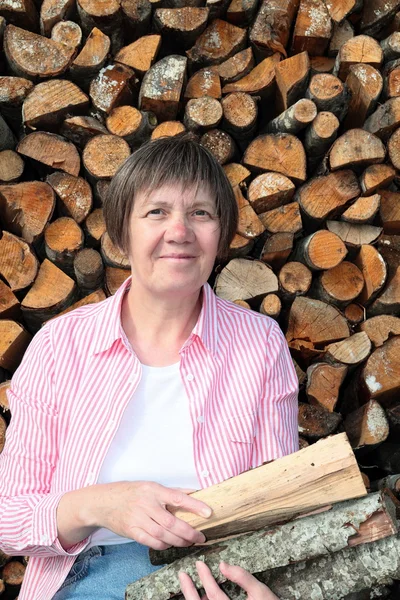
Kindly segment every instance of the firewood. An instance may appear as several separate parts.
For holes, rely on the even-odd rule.
[[[250,47],[239,52],[229,59],[218,65],[216,67],[217,72],[223,84],[231,83],[243,78],[250,73],[255,64],[252,50]]]
[[[157,119],[153,113],[140,111],[132,106],[125,105],[114,108],[110,113],[106,120],[106,124],[108,129],[111,134],[121,137],[132,147],[136,147],[149,140],[152,132],[157,124]]]
[[[0,3],[0,15],[6,19],[8,23],[11,23],[25,29],[32,31],[37,32],[39,28],[39,17],[35,3],[33,0],[20,0],[19,2],[7,1],[7,0]]]
[[[367,167],[360,177],[360,186],[364,196],[368,196],[373,194],[380,188],[386,188],[391,184],[395,176],[395,170],[391,165],[381,164],[376,165],[371,165]]]
[[[99,247],[101,238],[106,230],[105,222],[103,214],[103,210],[100,208],[98,208],[89,214],[84,223],[84,229],[86,236],[86,242],[89,247]]]
[[[37,131],[29,134],[20,141],[17,147],[17,152],[54,169],[59,169],[77,177],[80,170],[80,157],[74,145],[58,135],[41,131]]]
[[[268,172],[257,176],[250,184],[248,191],[248,199],[256,213],[259,214],[289,203],[293,197],[295,191],[295,187],[292,181],[287,177],[279,173],[273,172]]]
[[[275,88],[275,80],[276,76],[275,69],[280,59],[280,55],[275,53],[258,64],[245,76],[233,82],[225,84],[222,90],[223,94],[234,92],[243,92],[259,96],[261,98],[267,99],[270,98]]]
[[[279,115],[268,124],[267,129],[268,133],[284,133],[297,134],[314,120],[317,114],[317,107],[311,100],[301,99]]]
[[[391,336],[400,335],[400,318],[392,315],[381,315],[372,317],[359,324],[359,330],[365,332],[370,339],[374,347],[381,347]]]
[[[304,146],[306,153],[309,170],[312,171],[322,160],[336,138],[340,124],[338,118],[331,112],[322,111],[318,113],[315,118],[305,131],[304,140]]]
[[[321,270],[330,269],[340,264],[344,259],[347,253],[346,247],[338,235],[326,230],[320,230],[302,239],[297,245],[293,259],[305,263],[311,270]]]
[[[45,249],[46,257],[69,275],[73,275],[73,265],[75,257],[79,251],[83,248],[84,238],[83,232],[77,223],[71,217],[60,217],[48,225],[44,233]]]
[[[346,318],[351,325],[357,325],[361,323],[365,318],[365,308],[359,304],[355,303],[351,303],[346,306],[343,312]]]
[[[358,198],[341,216],[341,220],[353,223],[358,223],[363,224],[372,222],[379,209],[382,195],[376,194],[369,196],[363,196]]]
[[[147,35],[124,47],[116,54],[114,58],[115,62],[123,64],[133,69],[137,75],[142,77],[150,68],[154,63],[157,57],[161,44],[161,35]]]
[[[321,56],[314,57],[310,57],[310,75],[313,76],[317,74],[326,73],[333,74],[333,71],[335,62],[335,58],[331,57]]]
[[[373,4],[369,2],[365,2],[363,6],[362,15],[360,25],[360,31],[369,35],[374,35],[382,29],[400,8],[400,4],[398,0],[374,0]]]
[[[318,405],[311,405],[304,403],[299,403],[299,409],[298,422],[299,432],[305,437],[310,440],[318,440],[334,433],[337,429],[342,419],[341,415],[337,413],[331,412]]]
[[[75,3],[71,0],[43,0],[40,10],[40,29],[41,35],[49,37],[51,33],[52,28],[59,22],[70,18],[74,9]]]
[[[234,303],[235,304],[244,308],[251,310],[251,309],[250,305],[246,302],[242,300],[235,300]]]
[[[185,108],[185,113],[183,122],[186,128],[186,129],[200,133],[217,127],[222,118],[223,110],[220,102],[214,98],[207,96],[189,100]]]
[[[389,424],[384,410],[377,401],[371,400],[355,411],[349,413],[344,421],[344,427],[353,448],[358,449],[367,447],[371,448],[385,441],[389,434]]]
[[[9,66],[15,75],[29,79],[46,78],[57,76],[65,72],[71,61],[72,56],[70,50],[65,46],[45,37],[39,35],[12,25],[7,25],[4,37],[4,49]]]
[[[330,166],[333,171],[338,169],[360,167],[365,167],[371,164],[380,163],[384,161],[386,152],[382,141],[376,136],[362,129],[355,129],[349,130],[339,137],[334,143],[329,154]]]
[[[282,298],[287,301],[291,301],[298,296],[306,295],[310,288],[312,281],[312,273],[308,267],[299,262],[293,261],[289,261],[280,269],[278,279],[279,277],[279,285]]]
[[[374,110],[383,87],[383,82],[381,74],[373,66],[366,64],[357,64],[350,67],[348,75],[346,79],[346,85],[351,93],[351,97],[344,125],[345,129],[350,128],[362,127],[368,114]]]
[[[310,60],[307,52],[302,52],[282,61],[276,65],[276,79],[277,87],[276,102],[278,111],[282,112],[303,96],[307,88],[310,71]]]
[[[55,318],[56,318],[80,307],[95,303],[100,302],[106,299],[106,295],[102,289],[97,289],[97,290],[84,297],[67,308],[58,314]]]
[[[364,332],[360,332],[352,335],[346,339],[330,344],[325,348],[324,359],[333,364],[340,364],[349,367],[354,367],[367,359],[371,351],[371,343],[366,333]]]
[[[104,268],[101,256],[96,250],[89,248],[84,248],[77,253],[74,259],[73,267],[77,284],[82,294],[88,295],[102,287],[104,276]]]
[[[223,17],[226,11],[231,0],[206,0],[206,7],[210,9],[209,18],[210,23],[215,19]],[[202,4],[202,0],[189,0],[189,3],[194,2],[196,6]],[[175,3],[180,4],[185,0],[167,0],[173,4]]]
[[[89,103],[89,98],[73,83],[66,80],[54,79],[36,85],[24,102],[22,109],[22,117],[24,125],[32,129],[52,129],[60,125],[66,115],[74,111],[80,111],[86,108]]]
[[[383,61],[383,52],[378,42],[370,36],[364,35],[357,35],[346,42],[341,48],[337,56],[334,69],[334,74],[338,76],[342,81],[345,81],[349,72],[350,66],[360,63],[364,63],[369,64],[377,69],[379,69]]]
[[[304,182],[306,178],[306,159],[303,145],[298,138],[290,134],[268,134],[259,136],[252,141],[245,152],[243,159],[243,163],[251,169],[279,172],[293,180],[295,184]]]
[[[61,21],[53,27],[51,34],[51,39],[65,46],[67,50],[69,50],[71,54],[71,61],[77,54],[82,42],[82,31],[79,25],[73,21]]]
[[[0,241],[0,274],[14,293],[26,288],[32,284],[36,277],[38,269],[38,262],[36,257],[27,243],[20,238],[4,230]]]
[[[17,298],[8,285],[6,285],[0,278],[0,319],[4,319],[19,320],[20,316],[20,303]]]
[[[286,0],[283,2],[279,0],[273,0],[271,1],[263,1],[249,34],[249,39],[258,57],[262,58],[266,57],[274,52],[280,52],[286,59],[287,55],[286,49],[288,42],[292,24],[299,4],[299,0]]]
[[[216,67],[212,66],[201,69],[192,75],[189,80],[184,93],[184,100],[190,99],[201,98],[206,96],[217,99],[220,99],[222,94],[220,77]]]
[[[364,402],[373,399],[377,400],[383,407],[389,407],[395,404],[400,390],[400,337],[396,336],[386,341],[382,346],[375,349],[369,357],[362,369],[359,382],[360,386],[360,395]]]
[[[380,44],[383,51],[384,59],[384,63],[400,58],[400,32],[396,31],[392,33],[386,38],[381,40]]]
[[[101,254],[104,262],[106,266],[130,269],[130,265],[128,257],[119,250],[112,242],[107,232],[104,232],[101,238]]]
[[[82,177],[75,177],[67,173],[55,172],[47,177],[46,181],[51,185],[57,196],[58,200],[58,208],[60,213],[68,217],[72,217],[78,224],[82,223],[86,218],[92,209],[92,191],[90,186]]]
[[[28,79],[24,78],[9,76],[0,76],[0,109],[2,113],[7,119],[10,124],[20,125],[21,121],[21,107],[24,100],[34,86],[33,82]]]
[[[381,255],[373,245],[362,245],[358,254],[354,261],[361,271],[364,278],[364,287],[358,299],[363,304],[369,303],[378,293],[383,287],[386,281],[387,275],[387,268],[384,260]]]
[[[349,20],[345,19],[342,21],[333,23],[332,35],[329,44],[328,55],[331,57],[336,57],[341,47],[350,39],[354,37],[354,29],[352,25]],[[327,8],[329,9],[329,5]]]
[[[230,163],[223,166],[223,169],[230,182],[233,187],[247,182],[251,175],[250,171],[242,165],[238,163]],[[253,208],[254,208],[253,202],[251,203]]]
[[[386,64],[382,72],[383,77],[384,77],[383,96],[388,99],[400,96],[400,65],[399,58]]]
[[[113,267],[106,266],[105,273],[105,289],[108,295],[113,295],[119,288],[122,284],[131,274],[130,270],[121,268]]]
[[[13,560],[9,562],[3,567],[2,576],[5,584],[9,586],[18,586],[22,583],[26,568],[21,562]]]
[[[368,316],[373,316],[383,314],[391,314],[395,315],[399,314],[400,304],[400,252],[393,251],[389,248],[381,247],[380,252],[388,266],[388,275],[385,287],[380,296],[375,299],[370,307],[368,307]]]
[[[247,256],[253,248],[254,244],[254,239],[248,238],[236,233],[230,245],[229,250],[229,259],[234,258],[241,258]]]
[[[391,136],[388,142],[388,152],[390,160],[393,166],[398,170],[400,163],[400,151],[399,144],[400,146],[399,138],[399,134],[397,129]]]
[[[226,132],[219,129],[213,129],[203,134],[200,139],[200,143],[210,151],[221,165],[231,162],[234,158],[237,152],[235,143],[231,136]]]
[[[158,139],[159,137],[170,136],[174,136],[179,134],[185,131],[185,126],[181,122],[177,121],[165,121],[158,125],[153,131],[151,135],[151,140]]]
[[[42,235],[45,227],[53,213],[55,205],[55,195],[52,189],[47,183],[35,181],[33,182],[27,182],[11,185],[0,185],[0,215],[3,221],[8,227],[9,231],[21,237],[29,243],[36,243]]]
[[[94,181],[98,179],[111,179],[123,162],[127,159],[130,154],[130,148],[127,142],[123,139],[114,135],[97,135],[88,141],[83,151],[82,158],[83,164],[90,181]]]
[[[380,200],[379,214],[382,225],[385,234],[400,234],[400,193],[387,190],[379,190]],[[392,141],[395,135],[395,133],[391,138]],[[390,144],[389,146],[389,155],[390,153]]]
[[[365,245],[371,244],[376,241],[382,231],[382,228],[371,225],[356,224],[352,223],[347,223],[343,221],[327,221],[326,224],[328,230],[334,233],[341,238],[348,248],[353,248]]]
[[[233,136],[241,149],[245,149],[249,143],[255,136],[256,130],[258,111],[257,103],[253,97],[248,94],[241,92],[228,94],[222,101],[223,116],[222,127]]]
[[[182,8],[157,8],[154,13],[153,22],[156,31],[160,32],[164,40],[168,43],[172,42],[182,48],[187,49],[194,45],[206,27],[209,13],[209,8],[185,6]]]
[[[267,294],[262,301],[260,305],[260,310],[259,308],[260,313],[268,316],[275,319],[278,319],[281,311],[282,306],[281,301],[278,295],[274,294]]]
[[[121,48],[123,36],[122,33],[122,14],[118,0],[109,0],[106,2],[99,2],[96,0],[77,0],[76,5],[82,28],[87,36],[95,26],[110,37],[113,53]]]
[[[357,178],[352,170],[341,170],[325,176],[321,176],[313,178],[299,188],[296,194],[296,198],[302,211],[310,221],[316,224],[320,224],[329,217],[337,215],[348,203],[359,195],[360,190]]]
[[[137,82],[134,72],[132,69],[121,64],[110,64],[100,70],[97,76],[90,83],[89,93],[93,106],[102,113],[108,114],[117,106],[124,104],[131,104],[133,97],[132,92]]]
[[[261,252],[260,259],[270,265],[276,270],[280,269],[286,261],[292,251],[293,247],[294,235],[291,233],[278,233],[270,236],[266,241]]]
[[[0,183],[13,183],[17,181],[22,176],[24,169],[24,161],[17,153],[12,150],[4,150],[0,152]]]
[[[238,258],[230,261],[217,276],[215,283],[215,293],[220,297],[227,300],[232,300],[241,299],[247,301],[251,304],[253,302],[259,304],[264,296],[269,293],[274,293],[278,291],[278,281],[276,276],[268,265],[261,261],[255,260],[248,260],[244,258]]]
[[[9,415],[9,407],[8,398],[6,393],[10,386],[10,381],[8,380],[0,383],[0,409],[3,415]],[[9,557],[0,551],[0,566],[3,566]]]
[[[76,293],[76,287],[73,280],[49,260],[45,259],[42,263],[35,281],[33,285],[22,301],[21,306],[22,312],[29,331],[32,333],[36,333],[44,322],[56,315],[74,302]]]
[[[384,103],[378,106],[374,113],[368,117],[363,126],[365,130],[383,139],[387,139],[390,135],[400,124],[400,98],[391,98]]]
[[[301,231],[303,227],[300,212],[300,208],[298,202],[293,202],[260,214],[258,216],[266,231],[270,233],[281,233],[286,232],[295,234]]]
[[[155,113],[159,121],[174,120],[177,116],[182,90],[185,80],[187,58],[177,55],[170,55],[158,61],[148,70],[144,76],[140,90],[139,97],[139,108],[143,110],[148,110]]]
[[[12,131],[7,123],[0,114],[0,151],[8,149],[15,149],[16,145],[16,139]]]
[[[150,28],[152,12],[152,3],[148,0],[121,0],[120,6],[121,4],[122,15],[126,38],[132,41],[148,33]]]
[[[244,198],[244,197],[238,184],[234,189],[235,196],[239,212],[239,218],[238,222],[237,233],[247,238],[255,238],[262,234],[265,230],[265,226],[261,220],[261,219],[255,212],[248,200]]]
[[[0,322],[0,366],[12,372],[16,370],[22,359],[24,353],[31,340],[31,336],[29,334],[21,324],[15,321],[6,319],[2,319]]]
[[[97,74],[103,67],[110,49],[110,38],[95,26],[87,37],[85,44],[79,54],[74,59],[70,67],[71,77],[79,81],[87,80],[97,75]]]
[[[95,136],[101,134],[107,134],[108,132],[105,126],[101,124],[98,120],[92,117],[84,116],[78,116],[74,117],[70,117],[64,120],[60,132],[65,137],[81,148],[84,148],[88,141]]]
[[[337,23],[341,22],[353,12],[359,8],[359,0],[330,0],[327,3],[327,7],[330,15],[333,20]]]
[[[387,442],[384,444],[379,446],[373,454],[374,460],[374,464],[380,469],[384,471],[388,474],[400,472],[400,448],[399,443]]]
[[[242,27],[251,23],[257,11],[258,5],[258,0],[250,0],[244,4],[241,0],[231,0],[228,9],[226,13],[226,17],[227,21],[235,25]]]
[[[320,300],[333,304],[339,308],[343,308],[353,300],[359,296],[364,286],[364,278],[359,268],[351,262],[343,261],[339,265],[321,273],[319,277],[314,282],[313,295]]]
[[[294,29],[292,43],[292,52],[295,54],[306,50],[310,56],[323,55],[328,46],[332,32],[332,28],[331,19],[327,8],[323,0],[300,0],[300,3]]]
[[[189,62],[194,66],[199,67],[217,64],[224,62],[238,52],[244,49],[246,44],[246,31],[238,27],[220,19],[215,19],[196,40],[194,46],[186,52]]]
[[[339,396],[340,387],[343,382],[348,370],[345,365],[332,365],[320,362],[308,366],[307,373],[306,393],[310,404],[321,407],[330,412],[334,412]]]

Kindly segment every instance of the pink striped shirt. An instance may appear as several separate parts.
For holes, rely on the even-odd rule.
[[[7,554],[31,556],[18,600],[50,600],[63,582],[77,555],[88,545],[89,537],[65,551],[57,538],[56,508],[64,492],[95,484],[100,468],[127,404],[141,377],[140,361],[126,344],[121,325],[121,301],[130,284],[130,277],[113,296],[100,303],[79,308],[48,323],[34,338],[13,378],[8,394],[12,417],[7,433],[5,446],[0,458],[0,546]],[[284,336],[274,320],[220,299],[206,283],[203,287],[202,309],[195,327],[180,351],[180,372],[189,401],[192,422],[195,464],[202,487],[207,487],[254,467],[298,449],[297,412],[298,381]]]

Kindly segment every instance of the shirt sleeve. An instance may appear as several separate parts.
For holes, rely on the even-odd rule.
[[[11,414],[11,420],[6,432],[6,442],[0,457],[0,548],[9,555],[32,555],[40,557],[59,555],[76,555],[89,544],[87,539],[76,544],[67,551],[62,547],[58,539],[56,515],[57,507],[63,493],[51,493],[51,484],[58,457],[58,416],[53,379],[54,361],[49,331],[49,327],[45,326],[34,338],[29,346],[19,367],[13,376],[8,394]]]
[[[266,346],[266,363],[264,392],[260,402],[257,416],[256,435],[253,448],[252,463],[253,468],[267,462],[294,452],[299,449],[298,423],[298,394],[299,388],[298,379],[286,340],[278,324],[273,320],[269,333]]]

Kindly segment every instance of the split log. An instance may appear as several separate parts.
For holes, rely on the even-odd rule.
[[[69,275],[73,275],[73,265],[75,257],[79,251],[83,248],[84,238],[83,232],[77,223],[72,218],[66,217],[60,217],[48,225],[44,233],[45,251],[47,258]]]
[[[207,26],[207,22],[209,14],[209,9],[204,7],[199,7],[185,6],[181,8],[157,8],[154,13],[153,22],[156,31],[161,33],[166,42],[187,49],[194,45]]]
[[[164,121],[164,122],[156,126],[151,135],[152,140],[167,136],[168,137],[177,135],[185,131],[185,126],[181,122],[177,121]]]
[[[364,3],[362,13],[360,25],[360,29],[363,33],[367,33],[369,35],[375,35],[388,23],[400,8],[400,3],[396,0],[391,0],[387,1],[377,0],[372,4],[368,2]]]
[[[352,128],[362,127],[366,118],[375,108],[382,91],[383,85],[383,80],[379,71],[370,65],[366,64],[358,64],[350,67],[348,75],[346,79],[346,85],[350,92],[351,96],[344,125],[345,129]]]
[[[340,387],[343,382],[348,370],[345,365],[332,365],[320,362],[310,365],[307,370],[306,394],[310,404],[315,406],[319,406],[330,412],[334,411],[339,398]]]
[[[372,222],[380,207],[381,199],[381,195],[377,194],[359,197],[341,216],[341,220],[351,223],[355,223],[364,224]]]
[[[120,4],[122,12],[123,21],[125,36],[128,39],[133,41],[148,33],[149,33],[152,13],[152,3],[148,0],[121,0]]]
[[[216,128],[222,119],[223,111],[221,104],[217,99],[207,96],[189,100],[185,108],[185,113],[183,122],[187,130],[200,133],[212,129]]]
[[[83,222],[89,214],[92,208],[92,191],[90,186],[82,177],[75,177],[67,173],[55,172],[47,177],[46,181],[52,187],[56,194],[59,201],[58,207],[61,214],[72,218],[79,224]]]
[[[148,70],[144,76],[140,90],[139,97],[139,108],[153,112],[157,117],[158,121],[175,120],[177,116],[182,90],[185,80],[187,58],[177,55],[170,55],[158,61]]]
[[[303,239],[297,244],[293,259],[305,263],[311,270],[321,270],[330,269],[340,264],[344,259],[347,253],[346,247],[338,235],[325,230],[320,230]]]
[[[271,1],[263,1],[256,18],[249,32],[249,39],[252,46],[258,57],[262,58],[266,57],[274,52],[280,52],[286,59],[287,55],[286,49],[289,39],[292,24],[299,4],[299,0],[286,0],[283,2],[279,0],[273,0]]]
[[[369,402],[358,409],[348,414],[344,422],[344,427],[353,448],[357,450],[361,448],[366,448],[370,449],[385,441],[389,434],[389,424],[384,410],[376,400],[370,400]]]
[[[74,4],[73,0],[44,0],[40,8],[40,29],[41,35],[49,37],[53,28],[58,22],[69,19],[72,15]]]
[[[8,285],[6,285],[0,278],[0,319],[20,320],[20,303],[17,298]]]
[[[115,62],[124,64],[126,66],[132,68],[137,75],[143,77],[145,73],[149,70],[156,60],[161,44],[161,35],[147,35],[124,47],[116,54],[114,58]]]
[[[396,59],[400,57],[400,32],[396,31],[380,42],[381,47],[383,51],[384,59],[385,63]]]
[[[83,149],[89,140],[93,138],[94,136],[102,134],[107,134],[108,130],[96,119],[92,117],[82,116],[75,117],[72,117],[65,119],[60,130],[60,132],[63,136],[71,141],[76,145]]]
[[[241,149],[245,149],[248,145],[250,141],[254,138],[256,130],[258,111],[257,104],[254,98],[246,93],[240,92],[229,94],[222,99],[221,103],[223,111],[223,117],[222,126],[235,140]]]
[[[338,76],[342,81],[345,81],[349,72],[350,66],[360,63],[369,64],[377,69],[379,69],[383,61],[383,52],[378,42],[370,36],[364,35],[357,35],[346,42],[341,48],[337,56],[334,69],[334,74]]]
[[[97,290],[84,297],[80,300],[76,302],[61,312],[55,317],[52,318],[57,318],[71,311],[86,305],[100,302],[106,299],[106,295],[102,289],[97,289]]]
[[[53,27],[51,34],[51,39],[56,42],[64,45],[71,55],[71,61],[76,56],[82,41],[82,31],[79,25],[72,21],[61,21]]]
[[[310,57],[310,72],[311,76],[322,73],[326,73],[333,74],[333,71],[335,62],[335,58],[331,57],[321,56],[315,57]]]
[[[15,148],[16,144],[16,139],[12,131],[6,122],[0,114],[0,150],[10,149],[10,150]]]
[[[363,402],[374,399],[378,401],[383,407],[389,407],[395,404],[400,390],[400,337],[396,336],[388,340],[381,346],[375,349],[369,357],[362,369],[359,379],[359,395]]]
[[[380,347],[392,336],[400,335],[400,318],[392,315],[380,315],[370,318],[359,324],[359,330],[366,332],[374,347]]]
[[[101,113],[109,114],[115,107],[124,104],[130,104],[133,100],[133,92],[137,82],[135,75],[133,70],[121,64],[110,64],[100,70],[98,74],[90,83],[89,93],[93,106]]]
[[[58,135],[50,133],[38,131],[38,132],[31,133],[22,139],[17,146],[17,152],[49,167],[70,173],[71,175],[78,176],[80,169],[80,157],[74,145]]]
[[[31,340],[31,336],[29,334],[21,324],[15,321],[6,319],[2,319],[0,322],[0,366],[12,372],[19,366],[25,351]]]
[[[21,108],[22,104],[29,92],[33,89],[34,85],[33,82],[28,79],[10,76],[0,76],[0,110],[10,123],[20,124],[21,120]]]
[[[357,325],[361,323],[365,318],[366,313],[365,309],[362,305],[355,303],[351,303],[346,306],[343,312],[350,325]]]
[[[376,298],[368,309],[368,316],[373,316],[383,314],[399,314],[400,306],[400,252],[395,251],[394,249],[382,246],[380,252],[386,262],[388,269],[388,275],[385,287],[380,296]]]
[[[298,11],[293,34],[292,45],[292,52],[296,54],[306,50],[310,56],[323,55],[328,46],[332,32],[332,25],[330,16],[327,8],[323,0],[300,0],[299,10]]]
[[[268,124],[267,129],[268,133],[287,133],[296,135],[314,120],[317,114],[317,106],[310,100],[302,99],[299,100],[289,108],[274,119]]]
[[[231,136],[225,131],[218,129],[213,129],[203,134],[199,143],[209,150],[220,164],[223,165],[232,161],[236,155],[237,151],[235,143]]]
[[[223,169],[230,182],[233,187],[240,185],[247,182],[251,175],[250,171],[242,165],[238,163],[230,163],[223,166]],[[252,203],[253,209],[254,207]]]
[[[360,177],[360,186],[364,196],[368,196],[373,194],[380,188],[386,188],[390,186],[395,177],[395,170],[391,165],[383,164],[379,164],[377,165],[371,165],[367,167]]]
[[[340,22],[334,22],[332,31],[332,35],[329,44],[328,55],[331,57],[336,57],[342,46],[350,39],[354,37],[354,29],[352,25],[349,20],[345,19]],[[329,11],[329,4],[327,7]]]
[[[86,244],[90,247],[99,247],[101,238],[104,233],[105,233],[106,229],[103,211],[101,208],[98,208],[89,214],[84,223],[84,228],[86,236]]]
[[[10,232],[22,237],[27,243],[36,243],[42,236],[45,227],[53,213],[55,205],[55,194],[51,187],[46,183],[37,181],[8,185],[0,185],[0,216]]]
[[[354,261],[363,274],[364,282],[364,287],[358,299],[363,305],[370,303],[384,286],[387,276],[387,269],[385,261],[379,252],[371,245],[362,245],[358,254]]]
[[[286,261],[293,249],[294,235],[291,233],[278,233],[270,236],[266,241],[261,252],[260,259],[273,267],[274,270],[279,270]]]
[[[89,140],[84,149],[82,156],[83,164],[89,179],[93,182],[99,179],[111,179],[122,164],[126,160],[130,154],[130,148],[127,142],[123,139],[114,135],[102,135],[100,134]]]
[[[17,153],[12,150],[7,149],[0,152],[0,183],[13,183],[17,181],[22,176],[24,169],[24,161]]]
[[[64,119],[66,115],[76,110],[80,111],[86,108],[89,103],[89,98],[74,84],[66,80],[53,79],[37,85],[34,88],[25,100],[22,107],[22,118],[24,125],[32,129],[53,129],[58,127]]]
[[[11,25],[7,25],[4,37],[4,51],[6,55],[8,64],[15,75],[33,80],[58,76],[65,72],[70,64],[72,58],[71,51],[65,46],[52,40],[21,28]]]
[[[259,304],[264,296],[269,293],[274,293],[278,291],[278,280],[276,276],[268,265],[261,261],[255,260],[249,260],[242,258],[238,258],[230,261],[222,270],[216,279],[214,289],[216,294],[220,297],[224,299],[233,301],[239,299],[244,300],[252,304],[253,302]]]
[[[398,129],[391,136],[388,142],[388,151],[389,157],[393,166],[398,170],[400,163],[400,150],[399,145],[400,145]]]
[[[255,177],[251,182],[248,191],[248,200],[257,214],[259,214],[289,203],[292,199],[295,191],[295,187],[292,181],[286,176],[276,172],[267,172]]]
[[[222,94],[221,89],[221,83],[217,68],[214,66],[201,69],[192,75],[187,83],[184,95],[184,100],[189,99],[200,98],[207,96],[217,99],[221,99]]]
[[[23,580],[26,568],[21,562],[13,560],[9,562],[3,567],[2,576],[4,583],[8,586],[20,586]]]
[[[329,154],[330,166],[332,171],[340,169],[359,167],[365,167],[371,164],[380,163],[384,161],[386,152],[383,144],[378,137],[362,129],[351,129],[346,132],[335,141]]]
[[[63,310],[75,300],[76,289],[74,281],[60,269],[46,258],[41,265],[35,281],[33,285],[22,301],[21,306],[24,318],[28,328],[31,333],[36,333],[40,328],[43,323]]]
[[[152,132],[155,128],[157,124],[157,119],[153,113],[140,111],[132,106],[125,105],[114,108],[110,113],[106,120],[106,124],[108,129],[111,134],[121,137],[132,147],[136,147],[149,140]]]
[[[122,14],[118,0],[109,0],[106,2],[99,2],[96,0],[77,0],[76,5],[82,28],[87,36],[95,26],[110,37],[112,46],[113,54],[122,47]]]
[[[356,333],[345,339],[328,345],[325,349],[324,358],[328,363],[345,365],[350,368],[354,367],[363,362],[367,359],[371,351],[371,343],[366,333],[361,331],[360,333]]]
[[[237,229],[237,233],[247,238],[254,238],[259,236],[265,231],[265,226],[261,219],[255,212],[248,200],[245,199],[238,184],[234,189],[235,198],[238,206],[239,216]]]
[[[328,411],[324,408],[318,405],[313,406],[305,403],[299,403],[298,425],[299,433],[306,438],[313,441],[321,439],[333,434],[337,429],[342,419],[341,415],[337,413]]]
[[[264,99],[269,99],[275,89],[276,66],[279,62],[280,58],[280,54],[276,53],[265,59],[253,68],[250,73],[235,82],[227,83],[222,89],[223,94],[235,92],[241,92],[256,95]]]
[[[32,31],[38,31],[39,19],[37,9],[34,2],[32,0],[8,1],[6,0],[0,3],[0,15],[6,19],[10,23],[17,25],[22,28]]]
[[[252,50],[250,47],[237,53],[229,59],[218,65],[216,67],[217,72],[221,80],[221,83],[226,84],[231,83],[243,78],[250,73],[255,64]]]
[[[231,0],[226,15],[226,20],[238,26],[249,25],[247,24],[251,23],[257,11],[258,5],[257,0],[251,0],[247,3],[243,3],[242,0]]]
[[[364,285],[364,280],[361,270],[354,264],[347,261],[342,261],[339,265],[322,272],[314,282],[313,295],[317,298],[323,301],[336,306],[342,309],[349,303],[357,298],[363,289]]]
[[[381,105],[368,117],[363,126],[365,130],[377,136],[382,139],[387,139],[392,132],[400,125],[400,98],[391,98]]]
[[[318,113],[315,118],[306,130],[304,138],[304,147],[306,152],[308,168],[312,171],[320,163],[336,138],[340,124],[338,118],[331,112],[322,111]]]
[[[190,64],[197,68],[206,66],[219,64],[225,61],[238,52],[244,49],[246,44],[246,31],[238,27],[220,19],[215,19],[197,39],[193,47],[186,52]]]
[[[130,269],[130,265],[128,257],[119,250],[112,242],[106,230],[101,238],[101,255],[106,266]]]
[[[278,276],[281,295],[285,301],[292,301],[296,297],[306,295],[310,288],[312,281],[312,273],[309,268],[300,262],[290,261],[285,264],[280,270]]]
[[[251,169],[279,172],[293,180],[295,184],[304,182],[306,178],[306,160],[304,148],[302,144],[298,138],[290,134],[269,134],[259,136],[252,141],[246,151],[243,158],[243,163]]]
[[[300,212],[299,204],[297,202],[293,202],[272,210],[259,214],[258,217],[266,231],[270,233],[291,233],[295,234],[301,231],[303,227]]]
[[[88,295],[102,287],[104,276],[104,268],[101,256],[96,250],[89,248],[84,248],[77,253],[74,259],[73,268],[78,287],[83,295]]]
[[[126,269],[119,268],[106,266],[105,273],[105,290],[109,296],[113,295],[119,288],[123,283],[131,274],[130,270]]]
[[[17,292],[26,288],[32,284],[36,277],[38,269],[38,260],[27,243],[18,237],[6,231],[4,231],[0,240],[0,274],[13,292]]]
[[[389,99],[400,96],[400,63],[398,58],[395,60],[391,61],[384,66],[383,73],[384,79],[383,96]]]
[[[275,319],[279,318],[282,306],[281,300],[278,295],[274,294],[267,294],[262,301],[259,309],[260,313],[268,316]]]
[[[10,388],[10,380],[0,383],[0,409],[3,415],[9,415],[9,405],[6,391]],[[3,566],[9,557],[0,551],[0,566]]]
[[[354,248],[370,244],[376,241],[382,231],[382,228],[368,225],[349,223],[342,221],[327,221],[326,224],[328,230],[334,233],[350,248]]]
[[[379,214],[381,223],[385,234],[400,234],[400,193],[386,190],[379,190],[380,200]],[[390,139],[393,140],[395,133]],[[390,145],[389,147],[389,154],[390,152]]]
[[[303,96],[307,88],[310,71],[310,60],[307,52],[302,52],[282,61],[276,65],[276,79],[277,87],[276,104],[278,112],[282,112]]]
[[[104,65],[110,50],[110,38],[95,26],[87,37],[85,44],[78,55],[74,59],[70,67],[70,73],[72,78],[80,82],[86,81],[85,87],[87,87],[87,80],[96,76],[98,72],[102,69]]]

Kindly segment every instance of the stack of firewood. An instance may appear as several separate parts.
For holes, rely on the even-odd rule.
[[[102,202],[113,174],[134,149],[148,139],[190,131],[218,158],[233,185],[241,214],[229,261],[217,265],[211,280],[217,295],[277,319],[286,335],[301,383],[299,421],[302,447],[338,431],[347,433],[368,483],[400,470],[400,392],[400,11],[400,0],[185,0],[0,0],[0,410],[0,452],[9,418],[6,390],[31,338],[45,321],[77,306],[101,300],[114,292],[130,273],[128,260],[111,242],[104,225]],[[0,557],[8,595],[12,595],[6,576],[10,562]]]

